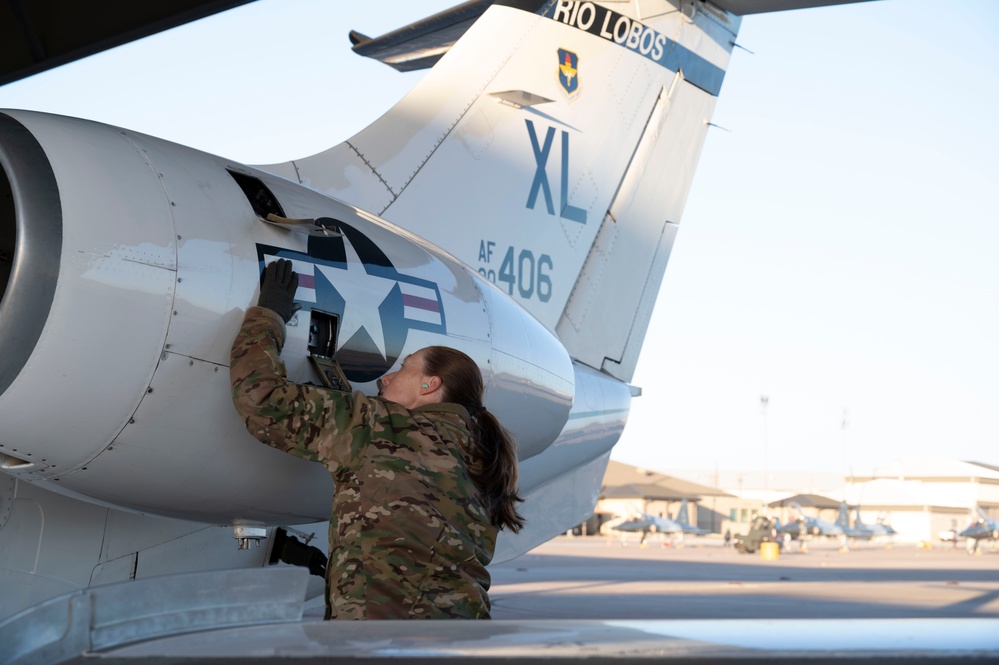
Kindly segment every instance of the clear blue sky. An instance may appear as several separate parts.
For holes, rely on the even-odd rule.
[[[634,382],[644,389],[614,458],[657,469],[761,469],[765,442],[770,469],[842,471],[889,464],[902,457],[940,455],[999,464],[999,122],[999,4],[988,0],[942,3],[925,0],[882,1],[745,18],[738,42],[756,55],[736,50],[713,120],[724,128],[710,131]],[[346,34],[352,28],[374,36],[454,4],[456,0],[361,3],[326,0],[264,0],[0,89],[0,107],[28,108],[84,117],[131,128],[250,163],[271,163],[301,157],[343,141],[383,112],[419,79],[352,54]],[[770,396],[765,436],[760,394]]]

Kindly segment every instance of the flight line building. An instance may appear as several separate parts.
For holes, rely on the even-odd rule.
[[[851,521],[858,510],[864,522],[870,524],[882,519],[897,530],[896,542],[939,542],[941,533],[953,530],[960,531],[976,518],[975,509],[980,506],[991,519],[999,519],[999,466],[938,458],[915,458],[849,475],[807,472],[770,472],[765,479],[762,472],[701,471],[679,470],[670,475],[613,461],[609,463],[594,514],[578,531],[598,534],[601,525],[623,514],[642,512],[675,519],[685,498],[690,523],[718,534],[730,529],[733,534],[746,532],[752,518],[767,504],[772,512],[783,520],[791,516],[789,506],[793,500],[806,514],[834,522],[843,499],[851,508]]]

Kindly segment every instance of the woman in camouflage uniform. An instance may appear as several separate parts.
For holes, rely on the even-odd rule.
[[[293,300],[298,281],[289,261],[279,260],[267,266],[258,306],[250,308],[232,348],[230,370],[234,403],[251,434],[262,442],[302,458],[325,464],[336,482],[329,529],[330,553],[326,576],[327,619],[489,618],[489,575],[485,567],[493,556],[498,529],[520,530],[524,521],[518,512],[516,446],[492,414],[482,406],[483,382],[479,368],[465,353],[445,347],[427,347],[407,357],[398,371],[383,377],[378,398],[289,382],[279,355],[285,339],[285,324],[296,310]]]

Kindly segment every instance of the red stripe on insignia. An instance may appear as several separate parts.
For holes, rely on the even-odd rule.
[[[412,307],[429,311],[439,312],[439,305],[438,301],[419,297],[418,296],[403,294],[403,302],[404,306]]]

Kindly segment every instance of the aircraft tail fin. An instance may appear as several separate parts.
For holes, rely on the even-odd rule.
[[[850,528],[849,507],[846,501],[840,503],[838,516],[835,522],[835,525],[840,527],[845,530]]]
[[[376,122],[341,145],[293,163],[262,167],[372,212],[445,249],[491,280],[558,336],[573,358],[624,381],[631,380],[740,20],[708,3],[643,0],[601,3],[548,0],[535,12],[524,10],[529,1],[489,7],[403,100]]]
[[[687,499],[683,497],[678,512],[677,517],[675,521],[682,527],[689,527],[691,526],[688,513],[689,507],[689,503]]]

